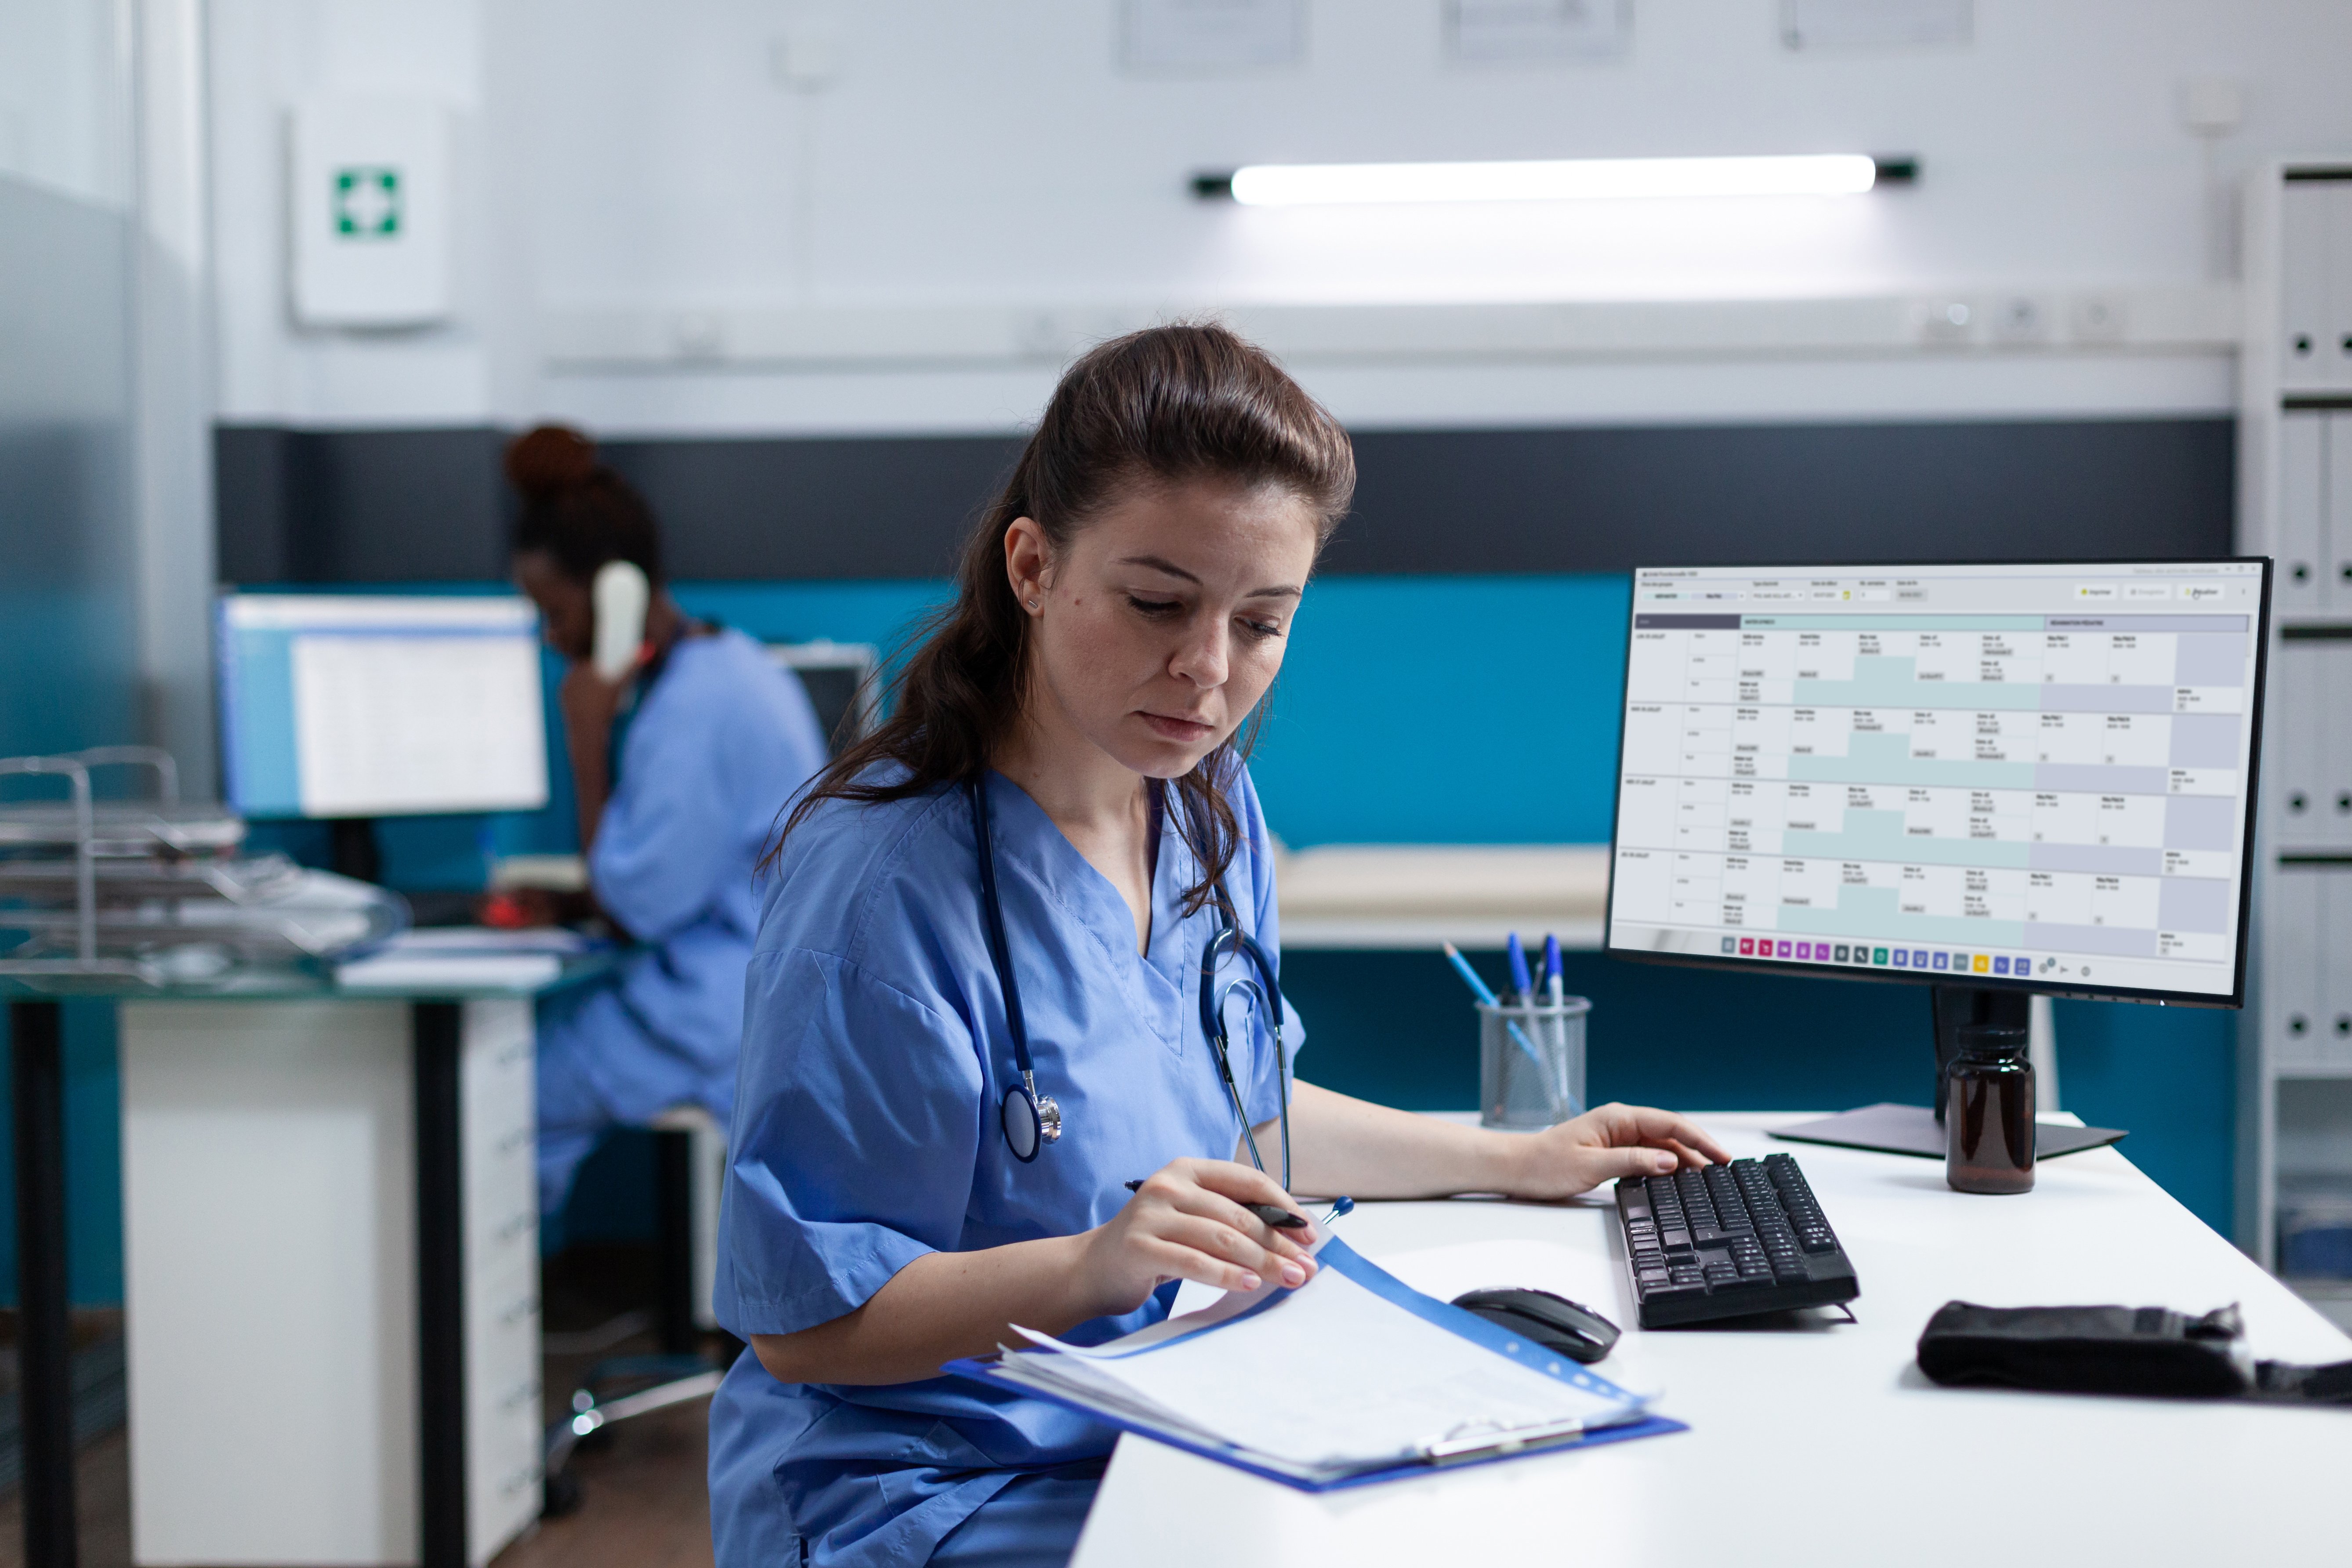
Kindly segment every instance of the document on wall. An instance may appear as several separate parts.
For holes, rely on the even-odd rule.
[[[1386,1472],[1511,1454],[1552,1444],[1679,1429],[1648,1415],[1647,1401],[1566,1358],[1406,1287],[1333,1239],[1318,1250],[1319,1272],[1297,1289],[1267,1289],[1099,1346],[1079,1347],[1024,1329],[1033,1348],[1009,1349],[993,1363],[958,1363],[949,1370],[1017,1387],[1089,1411],[1118,1425],[1290,1483],[1317,1489]]]

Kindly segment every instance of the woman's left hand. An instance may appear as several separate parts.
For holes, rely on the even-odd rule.
[[[1653,1108],[1611,1103],[1538,1133],[1514,1137],[1514,1180],[1507,1191],[1513,1196],[1555,1200],[1578,1195],[1608,1181],[1628,1176],[1649,1176],[1728,1161],[1729,1154],[1696,1124],[1675,1113]]]

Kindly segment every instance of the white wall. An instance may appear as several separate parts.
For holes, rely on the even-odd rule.
[[[127,19],[107,0],[10,0],[0,7],[0,173],[118,212],[131,206],[132,176],[130,141],[131,107],[123,64],[130,44]]]
[[[213,0],[212,68],[222,401],[226,417],[323,425],[461,423],[566,413],[611,430],[1007,429],[1031,415],[1052,379],[1055,353],[1000,365],[844,369],[758,363],[550,369],[548,324],[587,310],[690,322],[761,310],[964,306],[1050,310],[1108,325],[1158,311],[1244,304],[1902,295],[1934,289],[2197,285],[2229,265],[2213,237],[2214,189],[2262,156],[2352,148],[2352,8],[2336,0],[1977,0],[1973,42],[1954,49],[1803,56],[1778,41],[1778,0],[1637,0],[1631,52],[1602,64],[1470,68],[1444,60],[1438,0],[1311,0],[1307,59],[1297,69],[1218,79],[1138,79],[1116,69],[1117,0]],[[2176,351],[2022,355],[1854,355],[1300,363],[1343,416],[1368,424],[2224,410],[2234,401],[2226,353],[2207,343]],[[306,91],[427,90],[461,111],[462,310],[450,327],[395,335],[302,333],[288,322],[280,193],[284,110]],[[1917,189],[1821,202],[1266,213],[1197,203],[1184,188],[1192,172],[1245,162],[1819,151],[1918,153],[1925,171]],[[822,93],[789,93],[771,70],[775,38],[811,26],[839,37],[841,78]],[[2246,83],[2245,124],[2209,147],[2182,124],[2181,82],[2217,74]]]

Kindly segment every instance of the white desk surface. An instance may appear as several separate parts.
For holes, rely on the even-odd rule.
[[[2042,1165],[2032,1194],[1970,1197],[1948,1191],[1938,1162],[1771,1141],[1762,1129],[1804,1120],[1803,1114],[1700,1116],[1737,1155],[1795,1152],[1859,1272],[1856,1325],[1811,1312],[1770,1327],[1628,1331],[1601,1373],[1664,1389],[1660,1412],[1689,1423],[1687,1433],[1536,1457],[1320,1496],[1299,1492],[1132,1436],[1122,1437],[1074,1560],[1082,1568],[1197,1568],[1201,1564],[1603,1563],[1616,1565],[1830,1563],[1981,1564],[2000,1557],[2058,1563],[2345,1561],[2352,1549],[2339,1489],[2352,1483],[2352,1411],[1937,1388],[1913,1363],[1916,1336],[1935,1309],[1955,1297],[1999,1306],[2118,1302],[2198,1310],[2240,1301],[2256,1356],[2318,1363],[2352,1357],[2352,1342],[2163,1193],[2114,1149],[2069,1156]],[[1474,1200],[1360,1205],[1339,1233],[1374,1261],[1451,1243],[1529,1241],[1532,1268],[1554,1247],[1584,1254],[1582,1277],[1615,1246],[1603,1193],[1561,1206]],[[1621,1294],[1587,1302],[1629,1326],[1633,1313]]]
[[[1548,845],[1328,845],[1280,853],[1276,868],[1284,948],[1434,949],[1442,941],[1474,949],[1501,949],[1515,930],[1533,942],[1550,931],[1570,949],[1598,950],[1602,942],[1611,863],[1609,846]]]

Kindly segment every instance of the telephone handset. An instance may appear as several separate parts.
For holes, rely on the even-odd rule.
[[[645,572],[633,563],[615,560],[599,568],[592,583],[593,622],[592,665],[605,680],[617,682],[631,673],[637,664],[644,641],[645,624],[650,600],[650,585]]]

